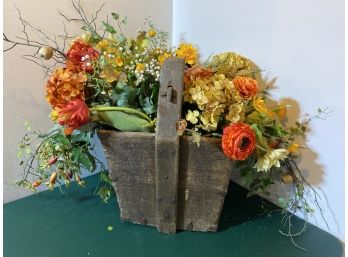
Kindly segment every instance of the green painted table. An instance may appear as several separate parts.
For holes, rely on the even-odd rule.
[[[307,252],[302,251],[294,247],[289,239],[279,234],[279,229],[281,216],[275,212],[271,217],[262,215],[263,211],[260,198],[255,196],[246,199],[246,190],[232,182],[225,203],[220,224],[220,232],[216,233],[186,232],[180,232],[174,235],[160,234],[155,228],[120,222],[115,196],[108,204],[103,204],[93,194],[98,178],[95,174],[87,179],[87,187],[81,190],[74,183],[63,196],[57,188],[52,192],[44,192],[4,205],[4,257],[126,257],[139,257],[146,256],[157,257],[185,256],[200,257],[292,257],[310,256],[317,257],[343,257],[343,249],[341,243],[333,236],[311,225],[301,237],[296,239],[298,244],[306,248]],[[114,230],[108,231],[107,226],[112,226]]]

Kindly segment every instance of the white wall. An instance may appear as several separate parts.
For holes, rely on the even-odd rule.
[[[177,44],[181,38],[198,45],[203,58],[210,54],[226,51],[235,51],[251,59],[264,70],[263,77],[269,81],[276,77],[276,89],[273,94],[275,99],[288,98],[288,102],[292,103],[294,110],[290,111],[291,121],[307,113],[314,113],[318,107],[329,107],[333,112],[326,121],[319,120],[312,123],[313,129],[308,138],[308,145],[310,149],[304,151],[301,167],[305,170],[310,182],[323,190],[331,207],[329,207],[324,199],[321,203],[325,210],[325,215],[331,229],[329,232],[344,240],[344,60],[344,0],[288,0],[284,1],[274,0],[255,1],[221,0],[210,1],[206,0],[174,0],[173,9],[173,43]],[[311,222],[326,230],[325,225],[317,211]]]
[[[4,170],[4,202],[8,202],[28,195],[31,193],[13,186],[13,181],[18,178],[21,171],[16,156],[18,142],[25,132],[24,125],[25,121],[30,120],[34,126],[31,127],[44,131],[50,128],[52,125],[48,117],[50,110],[49,106],[45,100],[45,85],[47,79],[43,79],[43,74],[40,67],[21,59],[21,55],[31,53],[31,51],[24,47],[20,47],[4,54]],[[25,19],[52,35],[63,33],[62,18],[57,14],[57,8],[69,15],[73,15],[73,9],[70,0],[51,1],[43,0],[4,0],[4,31],[9,37],[13,38],[21,32],[22,28],[17,16],[17,12],[14,6],[15,5],[20,9]],[[81,0],[82,5],[88,11],[95,11],[104,1],[106,4],[99,16],[106,19],[106,15],[116,11],[122,15],[128,15],[128,24],[125,30],[125,34],[135,35],[137,30],[143,27],[143,22],[147,15],[151,14],[154,21],[159,26],[163,28],[167,28],[171,34],[172,22],[172,1],[150,0],[145,1],[129,0]],[[74,26],[71,31],[72,34],[80,33],[79,26]],[[99,152],[103,155],[100,147]]]

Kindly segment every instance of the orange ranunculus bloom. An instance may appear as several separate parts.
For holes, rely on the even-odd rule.
[[[66,104],[75,99],[80,99],[85,100],[84,93],[85,83],[87,78],[84,72],[76,72],[66,69],[60,68],[55,71],[52,75],[47,82],[46,89],[47,95],[46,93],[46,98],[49,103],[54,107],[59,105]]]
[[[256,145],[256,141],[255,134],[248,124],[242,123],[234,123],[224,128],[223,132],[222,141],[222,147],[224,154],[228,157],[233,160],[244,160],[248,157],[254,152]]]
[[[245,99],[249,99],[256,95],[256,94],[258,90],[258,85],[257,81],[249,77],[244,77],[238,76],[232,80],[235,88],[239,91],[240,95]]]
[[[88,107],[84,101],[80,99],[76,99],[65,105],[62,105],[58,107],[56,107],[55,111],[57,112],[58,116],[58,123],[67,127],[65,130],[65,134],[71,134],[73,130],[78,128],[83,125],[89,122],[90,118],[90,115]]]
[[[99,52],[96,50],[89,44],[79,38],[74,41],[73,42],[70,48],[67,53],[67,66],[71,68],[74,68],[88,72],[92,72],[93,70],[93,64],[95,60],[99,58]]]

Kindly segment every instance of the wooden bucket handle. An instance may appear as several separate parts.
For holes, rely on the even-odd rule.
[[[165,61],[161,69],[157,116],[157,121],[155,143],[156,200],[157,229],[162,232],[169,233],[176,233],[177,202],[178,181],[179,163],[179,137],[176,131],[176,123],[181,117],[183,90],[183,83],[185,64],[183,59],[175,58],[170,58]]]

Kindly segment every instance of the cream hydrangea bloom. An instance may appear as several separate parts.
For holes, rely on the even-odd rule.
[[[243,104],[241,103],[238,103],[234,104],[229,107],[229,111],[227,115],[226,116],[226,120],[231,121],[229,122],[234,123],[245,120],[244,119],[244,111]]]
[[[189,110],[188,109],[188,113],[186,115],[186,120],[192,123],[192,124],[196,124],[198,121],[199,112],[196,110],[193,111]]]
[[[266,172],[271,169],[271,167],[275,166],[276,167],[280,167],[280,162],[278,161],[286,159],[289,154],[288,150],[284,149],[276,149],[266,153],[263,157],[259,158],[254,168],[256,168],[258,172],[262,171]]]

